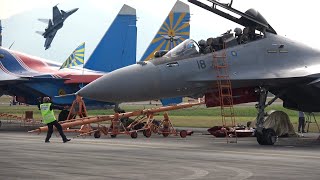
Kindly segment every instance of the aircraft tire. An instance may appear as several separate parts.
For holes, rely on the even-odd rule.
[[[255,135],[256,133],[257,142],[261,145],[266,145],[265,138],[264,139],[264,134],[262,133],[256,132]]]
[[[111,136],[110,134],[111,138],[116,138],[117,136],[117,134],[111,134]]]
[[[101,136],[101,132],[99,131],[95,131],[94,134],[95,139],[96,138],[100,138]]]
[[[273,129],[269,128],[268,129],[264,129],[263,132],[265,141],[265,145],[274,145],[274,144],[276,141],[276,133]]]

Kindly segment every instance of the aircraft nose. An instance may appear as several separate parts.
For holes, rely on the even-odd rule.
[[[151,63],[148,63],[143,65],[137,64],[132,65],[116,70],[105,75],[92,82],[77,92],[77,94],[83,97],[100,101],[120,103],[118,102],[132,102],[149,98],[148,95],[152,92],[156,91],[159,87],[158,81],[160,77],[160,73],[157,67]],[[144,87],[148,86],[148,88]]]

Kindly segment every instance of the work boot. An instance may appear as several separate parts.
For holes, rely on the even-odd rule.
[[[71,141],[71,139],[66,139],[62,141],[64,142],[62,143],[65,143],[69,141]]]

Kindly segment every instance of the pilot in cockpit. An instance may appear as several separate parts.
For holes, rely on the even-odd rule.
[[[197,54],[198,52],[196,49],[196,44],[195,46],[194,41],[189,41],[188,45],[187,43],[185,49],[183,53],[184,55],[188,55]]]
[[[235,35],[235,37],[238,43],[239,44],[240,44],[240,40],[242,33],[242,32],[241,28],[236,28],[234,29]]]

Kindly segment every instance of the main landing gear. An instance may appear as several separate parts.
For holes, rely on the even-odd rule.
[[[271,128],[264,128],[264,122],[265,108],[273,103],[279,96],[276,96],[266,104],[267,94],[268,96],[268,91],[267,89],[263,87],[258,87],[260,88],[255,89],[255,92],[259,93],[259,101],[257,105],[256,103],[256,107],[258,110],[257,120],[256,127],[256,132],[257,142],[261,145],[272,145],[276,142],[277,138],[276,132]]]

